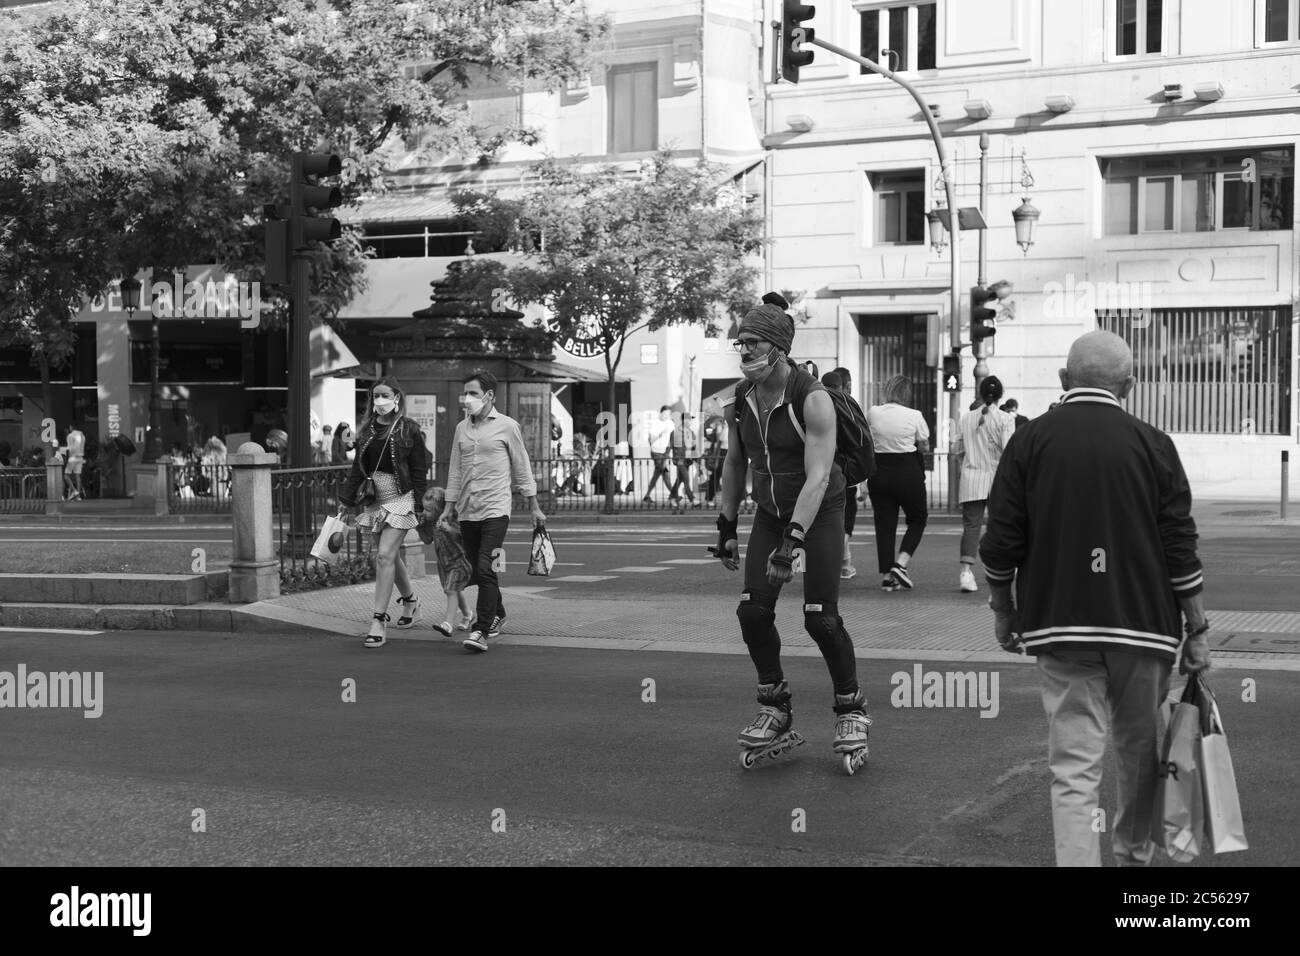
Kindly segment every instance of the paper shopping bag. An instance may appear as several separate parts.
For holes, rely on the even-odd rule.
[[[1199,855],[1203,841],[1204,819],[1203,793],[1199,763],[1201,732],[1201,713],[1198,703],[1198,683],[1189,679],[1180,702],[1167,701],[1165,705],[1169,720],[1162,748],[1152,821],[1151,838],[1174,862],[1190,862]]]
[[[1240,851],[1248,849],[1233,766],[1216,700],[1202,676],[1200,703],[1204,716],[1208,716],[1209,728],[1201,737],[1199,759],[1203,785],[1206,833],[1208,845],[1215,854]]]
[[[527,574],[537,576],[548,576],[555,564],[555,553],[552,541],[545,527],[537,527],[534,532],[530,557]]]
[[[334,564],[338,562],[346,541],[349,529],[347,523],[341,518],[336,515],[326,519],[318,536],[311,550],[311,555],[328,564]]]

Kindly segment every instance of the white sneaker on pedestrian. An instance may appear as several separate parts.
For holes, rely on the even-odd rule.
[[[959,580],[959,585],[962,592],[973,593],[978,591],[978,587],[973,573],[970,567],[966,567],[961,573]]]
[[[469,631],[474,621],[474,612],[462,614],[456,628],[461,631]]]
[[[486,636],[482,631],[475,630],[462,642],[462,646],[468,650],[479,652],[487,652],[488,646]]]

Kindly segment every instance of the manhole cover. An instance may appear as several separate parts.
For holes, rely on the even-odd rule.
[[[1227,511],[1222,513],[1222,516],[1243,517],[1250,517],[1271,516],[1275,513],[1270,510],[1238,510],[1236,511]]]

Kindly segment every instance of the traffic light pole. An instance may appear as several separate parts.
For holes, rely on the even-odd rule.
[[[293,158],[290,192],[291,215],[289,232],[291,312],[288,390],[287,394],[288,456],[287,466],[293,470],[311,467],[310,401],[310,317],[309,313],[310,255],[302,226],[304,176],[301,158],[296,154]],[[289,503],[290,513],[290,536],[295,553],[305,554],[314,540],[309,481],[290,481]]]
[[[986,207],[989,137],[987,133],[981,133],[979,141],[980,155],[979,206],[980,212],[987,223],[988,215]],[[972,348],[976,362],[974,370],[975,386],[977,395],[980,382],[990,373],[982,343],[973,341]],[[987,230],[981,229],[979,233],[979,252],[977,285],[983,288],[987,286],[987,257],[986,236]]]
[[[814,36],[811,43],[885,77],[903,88],[912,96],[928,126],[936,148],[944,180],[948,207],[950,211],[951,265],[950,346],[956,353],[961,339],[962,314],[960,304],[960,233],[953,170],[940,130],[927,103],[915,88],[888,68]],[[950,511],[958,510],[959,472],[955,458],[948,454],[948,506]],[[949,430],[956,430],[961,416],[961,392],[954,392],[949,394]]]

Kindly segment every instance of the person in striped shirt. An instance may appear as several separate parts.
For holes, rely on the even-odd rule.
[[[980,381],[978,389],[979,402],[961,417],[951,448],[960,468],[959,497],[962,509],[963,529],[960,545],[960,563],[959,586],[961,591],[973,593],[978,590],[973,569],[990,488],[1002,454],[1016,429],[1014,417],[998,409],[997,402],[1003,397],[1003,385],[996,376],[988,376]]]
[[[1158,770],[1159,709],[1168,692],[1173,661],[1181,647],[1181,672],[1191,674],[1209,667],[1208,622],[1201,604],[1202,576],[1189,484],[1170,436],[1126,412],[1120,403],[1134,385],[1132,354],[1124,340],[1110,332],[1092,332],[1075,341],[1060,375],[1066,393],[1059,408],[1022,426],[1000,460],[988,499],[989,524],[979,549],[990,588],[996,638],[1005,649],[1035,654],[1049,726],[1049,762],[1057,865],[1100,866],[1100,836],[1095,825],[1108,725],[1116,746],[1117,814],[1109,823],[1114,856],[1120,865],[1146,865],[1155,851],[1150,832]],[[1180,637],[1180,617],[1185,620],[1186,640]]]

